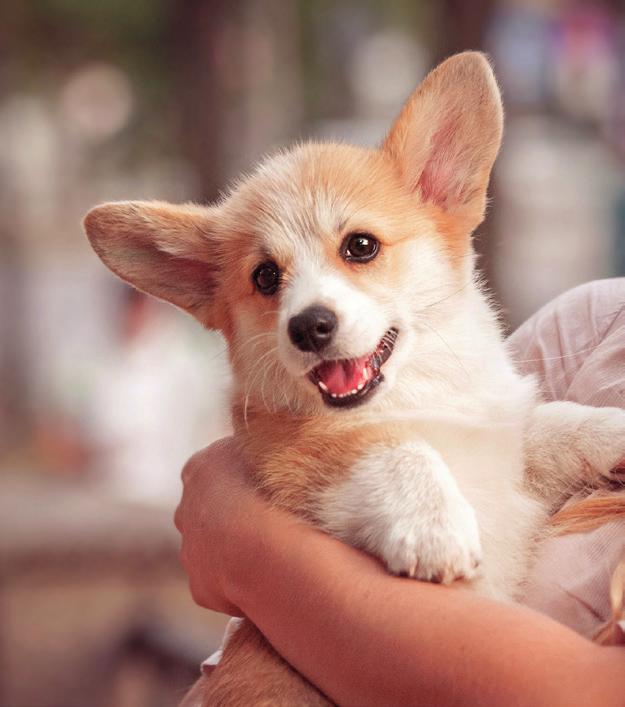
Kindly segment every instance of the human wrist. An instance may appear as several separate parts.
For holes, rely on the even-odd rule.
[[[263,540],[269,520],[270,509],[264,500],[257,495],[245,493],[237,504],[236,516],[232,520],[228,536],[225,540],[227,550],[224,554],[221,575],[221,583],[224,596],[244,613],[251,593],[262,572],[263,558],[267,540]]]
[[[246,616],[253,609],[263,584],[269,580],[280,557],[289,553],[289,547],[307,528],[300,520],[290,514],[272,507],[261,497],[255,495],[245,500],[245,507],[240,509],[226,555],[223,571],[223,590],[229,601],[236,605]]]

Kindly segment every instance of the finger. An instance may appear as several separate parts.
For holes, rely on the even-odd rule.
[[[215,454],[219,454],[225,440],[218,440],[210,445],[197,451],[191,456],[182,469],[181,476],[183,485],[187,485],[199,472],[204,471],[210,466],[210,460]]]
[[[176,508],[174,514],[173,518],[174,524],[179,533],[182,533],[182,526],[183,528],[182,519],[183,516],[182,511],[182,500]]]
[[[196,452],[185,464],[182,470],[181,474],[181,478],[183,487],[187,486],[191,480],[195,475],[198,465],[198,458],[201,452]]]

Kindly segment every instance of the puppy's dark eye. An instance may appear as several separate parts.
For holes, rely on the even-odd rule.
[[[371,234],[365,233],[353,233],[346,236],[341,247],[341,255],[346,261],[353,262],[368,262],[377,256],[379,249],[379,242]]]
[[[264,295],[273,295],[278,289],[280,282],[280,271],[277,265],[273,261],[268,261],[257,266],[252,275],[252,279],[256,288]]]

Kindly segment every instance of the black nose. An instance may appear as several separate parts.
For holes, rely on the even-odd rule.
[[[337,317],[332,311],[324,307],[316,305],[307,308],[289,320],[288,327],[289,336],[293,344],[303,352],[320,351],[331,342],[337,325]]]

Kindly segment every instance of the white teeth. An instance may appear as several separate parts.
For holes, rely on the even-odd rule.
[[[322,381],[318,381],[318,384],[319,388],[325,392],[328,392],[328,388],[327,387]]]
[[[364,388],[364,383],[362,383],[358,386],[359,387],[345,393],[338,394],[329,392],[324,385],[323,389],[326,393],[328,391],[331,398],[339,399],[347,397],[356,394]]]
[[[366,367],[363,367],[362,372],[362,376],[365,378],[369,377],[368,376],[367,372]]]

